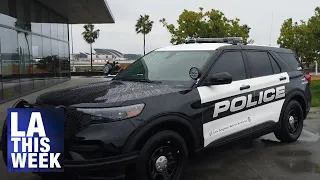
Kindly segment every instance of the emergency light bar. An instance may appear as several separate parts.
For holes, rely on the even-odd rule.
[[[226,37],[224,38],[193,38],[185,40],[186,45],[187,44],[194,43],[226,43],[234,45],[241,44],[246,44],[246,42],[244,42],[242,37]]]

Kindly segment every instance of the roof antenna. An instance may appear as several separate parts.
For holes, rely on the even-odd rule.
[[[270,35],[269,46],[271,46],[272,33],[273,29],[273,13],[272,11],[272,15],[271,24]]]

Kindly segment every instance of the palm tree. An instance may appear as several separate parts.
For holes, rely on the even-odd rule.
[[[151,32],[153,25],[154,22],[149,20],[149,15],[143,15],[145,16],[140,15],[140,17],[137,21],[136,25],[135,26],[135,30],[138,35],[139,33],[143,34],[144,42],[144,56],[145,54],[145,38],[146,34],[149,34]]]
[[[91,58],[91,73],[92,71],[92,45],[96,40],[97,38],[98,40],[100,30],[99,29],[95,30],[94,29],[94,25],[92,24],[87,24],[83,26],[85,30],[82,34],[85,41],[89,44],[90,44],[90,50],[91,54],[90,52]]]
[[[31,71],[31,64],[30,66],[31,60],[31,54],[30,50],[29,43],[27,36],[29,35],[29,33],[21,31],[19,29],[31,32],[31,22],[29,21],[23,21],[19,19],[17,19],[17,21],[15,23],[15,28],[17,28],[17,30],[16,30],[18,34],[20,33],[24,33],[24,36],[27,44],[28,54],[28,59],[26,60],[29,60],[29,68],[28,72],[30,75]],[[18,49],[18,54],[20,54],[20,71],[22,71],[22,73],[26,73],[24,72],[25,68],[25,58],[22,52],[21,51],[21,46],[19,51]],[[21,64],[23,61],[23,67],[22,69]]]

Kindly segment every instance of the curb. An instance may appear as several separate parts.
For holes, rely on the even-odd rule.
[[[311,107],[309,113],[320,113],[320,107]]]

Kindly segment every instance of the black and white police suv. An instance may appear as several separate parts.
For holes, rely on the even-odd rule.
[[[85,179],[106,177],[113,178],[133,177],[140,180],[177,180],[182,178],[183,172],[186,168],[189,155],[208,146],[217,146],[243,137],[256,137],[273,132],[278,139],[284,142],[292,142],[298,140],[303,127],[303,122],[309,111],[311,99],[310,88],[310,79],[305,78],[301,64],[294,52],[287,49],[243,44],[238,38],[201,38],[188,40],[185,44],[166,47],[155,50],[137,60],[110,81],[99,82],[46,93],[39,96],[34,104],[29,104],[24,101],[19,101],[15,107],[65,107],[65,141],[64,164],[66,173],[74,174]],[[6,139],[6,125],[3,132],[3,139]]]

